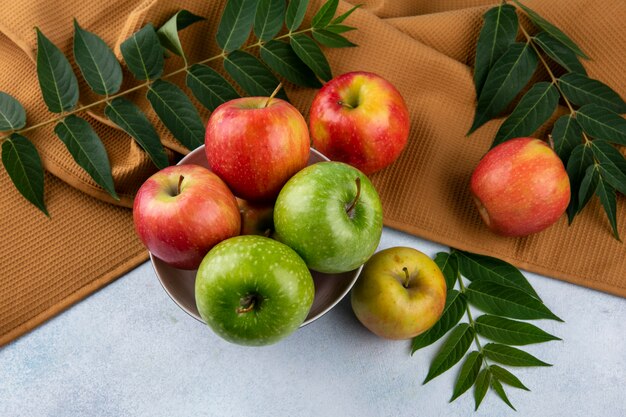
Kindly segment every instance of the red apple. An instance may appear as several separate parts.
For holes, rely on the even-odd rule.
[[[281,99],[262,97],[246,97],[229,101],[219,106],[212,114],[207,125],[205,140],[205,149],[207,158],[212,170],[225,181],[236,196],[253,201],[266,201],[274,199],[282,187],[289,178],[307,165],[310,148],[310,141],[307,126],[303,117],[296,108]]]
[[[347,163],[357,168],[366,174],[370,174],[387,166],[396,160],[406,145],[409,132],[409,115],[407,107],[401,95],[393,85],[378,75],[365,72],[350,72],[332,79],[318,92],[311,105],[309,123],[313,147],[331,159]]]
[[[235,198],[224,182],[216,175],[207,169],[197,165],[181,165],[168,167],[156,173],[146,180],[139,190],[134,200],[133,215],[135,229],[140,239],[152,254],[174,267],[184,269],[196,269],[208,251],[215,245],[225,239],[238,235],[240,231],[240,214]]]
[[[505,142],[491,149],[482,159],[474,171],[471,180],[471,191],[475,202],[484,221],[492,231],[505,236],[524,236],[544,230],[558,220],[568,206],[570,199],[570,185],[568,175],[558,155],[543,141],[532,138],[517,138]]]
[[[269,237],[274,229],[273,216],[274,206],[274,202],[268,203],[253,203],[237,198],[237,201],[241,216],[241,235],[259,235]]]

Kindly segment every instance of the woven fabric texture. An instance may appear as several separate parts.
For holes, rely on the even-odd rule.
[[[372,177],[382,197],[385,225],[458,248],[500,257],[528,270],[626,297],[626,247],[611,237],[609,223],[596,200],[568,227],[565,217],[546,231],[523,239],[501,238],[485,230],[468,191],[469,176],[482,155],[487,151],[501,120],[493,120],[469,137],[464,137],[473,119],[476,98],[472,77],[473,56],[483,14],[494,0],[353,0],[340,2],[341,13],[356,3],[364,4],[346,22],[360,30],[347,34],[360,47],[326,51],[335,74],[359,69],[378,73],[393,83],[405,97],[411,116],[410,142],[397,162]],[[147,254],[134,234],[131,210],[133,195],[141,184],[155,169],[138,145],[127,135],[108,124],[99,107],[81,115],[91,121],[107,148],[120,201],[116,202],[103,192],[73,160],[49,124],[27,134],[39,150],[46,170],[46,201],[52,218],[46,218],[17,193],[4,170],[0,170],[0,184],[6,192],[0,203],[0,345],[7,343],[147,259]],[[0,22],[0,89],[18,98],[26,108],[30,125],[51,119],[39,92],[35,66],[36,38],[33,27],[38,27],[71,58],[72,18],[76,17],[82,27],[101,36],[120,57],[119,44],[149,21],[158,27],[182,7],[208,19],[181,32],[182,42],[191,63],[219,53],[214,36],[225,1],[192,0],[179,3],[173,0],[50,2],[43,0],[29,0],[16,3],[2,0],[4,15]],[[584,63],[591,77],[600,79],[626,97],[626,26],[626,2],[619,0],[592,1],[588,0],[526,0],[527,4],[568,33],[592,59]],[[129,96],[144,108],[161,136],[172,162],[186,152],[149,110],[143,89]],[[306,115],[315,91],[286,86],[293,103]],[[626,236],[626,207],[623,196],[618,197],[618,217],[621,235]],[[79,77],[82,105],[98,100]],[[182,67],[182,60],[175,56],[166,61],[166,72]],[[313,0],[304,25],[322,2]],[[122,90],[133,85],[133,79],[126,70]],[[182,77],[171,79],[182,85]],[[542,135],[549,124],[536,133]],[[540,70],[535,77],[546,77]],[[561,107],[556,114],[567,112]]]

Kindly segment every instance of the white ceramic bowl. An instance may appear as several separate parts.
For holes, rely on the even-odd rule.
[[[308,324],[322,316],[333,308],[349,291],[356,281],[361,271],[362,266],[355,270],[339,274],[327,274],[311,271],[314,279],[315,291],[314,301],[307,317],[301,326]],[[194,292],[196,271],[182,270],[170,266],[155,256],[150,254],[151,261],[156,274],[165,291],[177,305],[195,319],[202,321],[196,306]],[[205,155],[204,146],[200,146],[182,159],[178,164],[195,164],[210,168]],[[309,165],[318,162],[328,160],[325,156],[311,148],[309,159]]]

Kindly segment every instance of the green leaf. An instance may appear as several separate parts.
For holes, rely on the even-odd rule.
[[[149,86],[147,97],[150,102],[153,109],[163,123],[173,135],[177,139],[188,149],[192,150],[203,144],[205,129],[202,121],[197,110],[185,93],[177,86],[169,82],[161,80],[156,80]]]
[[[446,303],[440,319],[427,331],[413,338],[412,343],[412,350],[411,354],[424,347],[428,346],[438,340],[443,336],[459,322],[466,310],[467,303],[464,295],[458,291],[450,289],[447,293]]]
[[[448,370],[462,358],[467,351],[473,340],[474,336],[474,330],[466,323],[460,323],[455,329],[451,331],[448,337],[433,360],[429,369],[428,375],[424,381],[424,384]]]
[[[313,29],[312,34],[314,39],[321,44],[328,47],[335,48],[353,47],[358,46],[344,37],[336,33],[323,29]]]
[[[496,342],[512,345],[522,345],[545,342],[553,340],[562,340],[531,324],[508,319],[501,317],[490,315],[482,315],[475,320],[474,328],[478,334]]]
[[[225,7],[217,30],[216,39],[219,46],[226,53],[236,50],[242,46],[248,38],[255,17],[258,0],[228,0]]]
[[[587,104],[595,104],[611,110],[618,113],[626,113],[626,104],[622,98],[617,93],[604,83],[581,74],[573,73],[568,73],[560,77],[558,81],[560,87],[567,99],[571,102],[579,106]]]
[[[311,39],[307,36],[303,34],[298,34],[290,37],[290,43],[294,51],[303,62],[321,79],[328,82],[332,77],[330,66],[319,46]]]
[[[622,145],[626,145],[626,120],[616,113],[608,109],[599,106],[595,104],[587,104],[578,109],[576,113],[576,117],[583,130],[586,133],[593,137],[606,140],[610,142]]]
[[[157,34],[162,46],[177,55],[181,56],[186,60],[185,54],[180,41],[179,35],[179,31],[197,22],[206,20],[204,17],[196,15],[187,10],[183,9],[174,14],[167,22],[158,29]]]
[[[169,161],[156,130],[140,109],[133,103],[122,97],[119,97],[112,100],[105,108],[105,115],[114,123],[121,128],[133,138],[146,152],[157,168],[162,169],[169,165]]]
[[[217,72],[208,66],[199,64],[193,64],[187,71],[186,83],[198,101],[208,109],[212,111],[220,105],[227,101],[238,98],[239,94],[228,81]]]
[[[10,178],[19,192],[30,202],[38,208],[47,216],[50,216],[45,206],[44,195],[44,172],[41,160],[36,148],[28,139],[23,136],[14,133],[3,142],[1,155],[3,164]]]
[[[507,396],[505,392],[503,387],[496,377],[494,376],[491,380],[491,385],[494,390],[499,397],[511,408],[516,411],[515,407],[512,405]]]
[[[339,34],[351,31],[356,30],[356,28],[340,24],[332,24],[328,26],[325,29],[333,33]]]
[[[4,92],[0,92],[0,131],[4,132],[21,129],[26,125],[26,113],[24,108],[19,101],[10,95]]]
[[[434,261],[438,266],[442,272],[444,276],[446,283],[447,289],[452,289],[456,283],[459,273],[458,261],[457,261],[455,253],[440,252],[435,255]]]
[[[450,402],[454,401],[457,398],[464,393],[474,384],[481,369],[483,359],[481,354],[477,351],[472,351],[467,357],[458,376]]]
[[[576,120],[572,115],[563,115],[556,120],[551,133],[554,145],[554,150],[566,165],[571,153],[575,147],[582,143],[582,129]]]
[[[37,39],[37,74],[40,87],[44,101],[51,112],[58,113],[72,109],[76,104],[78,100],[79,92],[77,79],[68,60],[58,48],[36,27]]]
[[[278,34],[282,26],[285,14],[285,0],[260,0],[257,6],[254,22],[254,33],[261,41],[269,41]]]
[[[311,25],[314,28],[324,28],[330,23],[334,16],[338,6],[339,0],[327,0],[313,17]]]
[[[557,63],[570,72],[586,75],[587,74],[585,69],[578,59],[575,53],[551,36],[546,32],[540,32],[532,38],[540,48],[551,58]]]
[[[519,349],[502,344],[490,343],[483,347],[483,351],[486,357],[494,361],[505,365],[514,366],[553,366],[542,361],[530,354]]]
[[[314,73],[297,55],[289,44],[276,40],[272,40],[264,44],[260,49],[260,56],[267,65],[277,73],[289,81],[299,86],[308,87],[319,88],[323,85],[319,81]]]
[[[595,191],[599,178],[599,172],[596,165],[590,165],[586,170],[578,192],[578,207],[582,210],[586,205]]]
[[[539,319],[544,318],[563,321],[552,313],[542,302],[525,292],[515,288],[501,285],[490,281],[477,280],[471,283],[467,288],[465,293],[469,302],[487,313],[518,319]]]
[[[478,100],[474,121],[468,133],[469,135],[488,121],[502,112],[511,102],[528,82],[536,69],[538,61],[537,55],[529,44],[521,43],[513,43],[493,65],[486,78]]]
[[[559,42],[573,51],[577,55],[585,59],[589,59],[587,55],[582,52],[582,51],[568,36],[555,26],[542,17],[537,13],[517,0],[513,0],[518,6],[524,10],[533,23],[546,32]]]
[[[626,175],[617,167],[613,164],[600,163],[598,166],[600,176],[613,188],[626,196]]]
[[[254,96],[270,96],[279,83],[279,81],[265,65],[255,57],[245,52],[237,50],[229,54],[224,61],[224,68],[228,73],[243,89],[248,94]],[[277,93],[277,97],[288,99],[283,88]]]
[[[91,177],[94,181],[108,192],[114,199],[119,200],[119,198],[115,191],[111,170],[106,150],[100,139],[89,123],[85,120],[74,115],[70,115],[63,119],[56,125],[54,130],[57,135],[65,145],[77,164],[83,168]]]
[[[139,80],[150,80],[158,78],[163,73],[164,57],[163,50],[158,37],[152,24],[148,24],[140,30],[136,32],[129,38],[120,45],[120,49],[128,68],[135,77]]]
[[[474,391],[475,407],[475,411],[478,409],[482,401],[490,386],[492,377],[490,372],[487,367],[478,374],[475,385]]]
[[[567,209],[570,225],[577,213],[579,213],[584,207],[579,207],[579,193],[578,191],[583,180],[588,167],[594,163],[591,147],[588,145],[581,143],[574,148],[568,160],[566,169],[569,177],[571,194],[570,203]]]
[[[340,24],[344,21],[358,8],[362,6],[362,3],[358,5],[354,6],[346,12],[339,16],[335,18],[331,21],[331,24],[336,25]]]
[[[505,383],[510,386],[528,391],[530,391],[516,376],[506,369],[494,364],[489,366],[489,369],[494,377],[496,378],[501,382]]]
[[[554,84],[547,82],[538,82],[532,86],[521,99],[518,104],[499,129],[493,142],[492,147],[512,138],[528,136],[534,132],[550,118],[557,106],[559,98],[559,92]]]
[[[521,290],[535,298],[540,300],[538,295],[524,276],[517,268],[510,264],[499,259],[487,256],[475,254],[458,250],[455,250],[459,264],[461,274],[472,281],[489,281]]]
[[[502,5],[489,9],[484,16],[484,23],[480,32],[476,48],[474,75],[474,79],[477,97],[479,96],[490,68],[503,54],[514,41],[518,30],[518,19],[515,7],[510,5],[500,4]]]
[[[115,94],[119,89],[123,79],[121,67],[112,51],[109,47],[101,38],[94,34],[81,28],[76,19],[74,19],[74,38],[73,49],[75,60],[85,80],[92,90],[98,94],[105,95]]]
[[[603,140],[598,139],[591,142],[590,146],[594,157],[598,160],[599,163],[613,165],[625,174],[626,174],[626,159],[622,153],[609,143]]]
[[[604,182],[605,181],[600,180],[597,185],[595,192],[599,198],[602,205],[609,221],[615,238],[621,241],[617,227],[616,210],[617,212],[616,201],[616,197],[615,190],[611,186]]]
[[[285,20],[286,25],[289,31],[291,32],[297,29],[301,24],[304,18],[310,0],[290,0],[286,11]]]

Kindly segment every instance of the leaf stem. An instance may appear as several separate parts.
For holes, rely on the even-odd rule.
[[[475,322],[472,316],[470,309],[469,304],[466,304],[466,313],[468,318],[468,322],[470,326],[474,329],[473,335],[474,337],[474,341],[481,356],[481,357],[484,364],[488,369],[489,365],[484,355],[483,348],[477,334],[475,330]],[[465,286],[462,279],[461,274],[458,274],[457,281],[459,282],[461,293],[465,294],[466,290]]]

